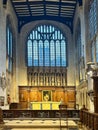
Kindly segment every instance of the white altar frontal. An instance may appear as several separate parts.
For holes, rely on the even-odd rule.
[[[31,110],[59,110],[59,108],[60,102],[31,102],[30,105]]]

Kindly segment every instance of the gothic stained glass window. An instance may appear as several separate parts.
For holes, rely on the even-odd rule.
[[[67,63],[67,58],[66,60],[67,54],[66,55],[67,46],[66,48],[67,44],[66,39],[62,32],[57,28],[51,25],[41,25],[33,29],[28,36],[27,45],[27,63],[28,67],[35,66],[53,66],[62,67],[66,67]]]
[[[7,26],[7,70],[10,72],[12,72],[12,51],[13,37],[12,32],[9,26]]]
[[[98,17],[97,4],[97,0],[88,1],[90,2],[89,5],[90,3],[89,10],[89,39],[91,42],[91,50],[92,54],[91,52],[91,58],[92,62],[97,62],[98,64],[98,45],[97,41],[96,36],[98,29],[98,20],[97,22]]]
[[[81,36],[81,26],[80,19],[77,25],[76,39],[76,40],[77,54],[76,52],[77,56],[76,54],[78,61],[77,59],[78,66],[79,80],[81,81],[85,78],[84,75],[84,70],[83,72],[84,68],[84,43],[82,43]]]
[[[94,62],[94,58],[95,54],[94,56],[95,52],[95,44],[94,41],[91,45],[91,61]]]
[[[94,1],[90,1],[89,12],[89,36],[90,40],[93,38],[97,31],[97,27],[98,29],[97,24],[97,0],[92,0]]]
[[[95,44],[96,42],[96,61],[98,64],[98,42],[96,40]]]

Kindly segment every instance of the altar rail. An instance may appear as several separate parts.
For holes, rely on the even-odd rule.
[[[73,120],[79,120],[79,110],[74,110],[76,109],[72,110],[3,110],[3,118],[73,118]]]
[[[93,130],[98,130],[98,113],[93,113],[83,110],[81,111],[80,112],[80,119],[81,123],[87,127],[88,129]]]

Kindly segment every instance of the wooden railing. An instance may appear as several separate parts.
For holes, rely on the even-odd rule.
[[[98,130],[98,114],[97,113],[93,113],[83,110],[81,110],[80,113],[80,119],[81,123],[87,127],[88,129],[93,130]]]
[[[12,110],[3,110],[3,118],[61,118],[59,117],[64,118],[73,118],[73,120],[79,120],[79,110],[74,110],[76,109],[72,110],[16,110],[12,109],[14,110],[10,109]]]
[[[12,109],[10,110],[4,110],[0,111],[1,116],[0,117],[0,122],[3,122],[3,119],[8,118],[71,118],[73,120],[80,120],[82,124],[90,130],[98,130],[98,113],[92,113],[88,111],[84,110],[79,110],[81,111],[77,110],[20,110]]]

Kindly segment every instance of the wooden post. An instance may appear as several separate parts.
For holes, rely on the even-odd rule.
[[[5,125],[4,127],[3,115],[3,112],[1,108],[0,109],[0,130],[4,130]]]
[[[0,109],[0,124],[4,124],[3,117],[3,112],[1,108]]]
[[[98,76],[94,76],[92,77],[94,81],[93,83],[94,95],[94,112],[97,113],[98,113]]]

